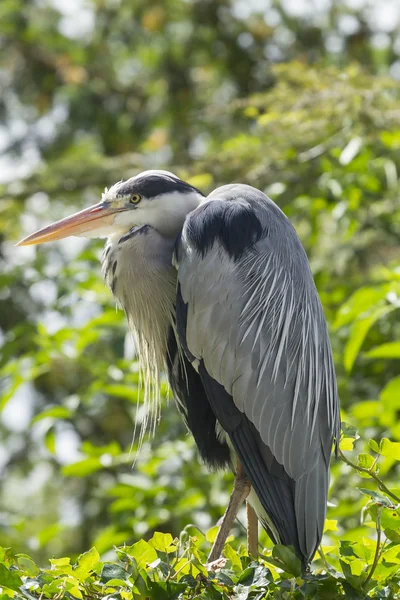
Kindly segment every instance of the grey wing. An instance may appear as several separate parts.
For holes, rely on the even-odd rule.
[[[261,519],[274,540],[293,545],[307,561],[313,556],[322,538],[329,480],[329,464],[333,441],[337,439],[339,428],[339,403],[331,351],[324,315],[304,250],[290,222],[275,204],[259,191],[243,184],[219,188],[198,208],[187,217],[177,249],[179,303],[184,309],[177,312],[179,336],[189,358],[197,366],[210,403],[222,427],[229,435],[261,504]]]

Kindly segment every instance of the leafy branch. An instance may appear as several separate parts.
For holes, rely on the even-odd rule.
[[[376,465],[376,459],[373,463],[370,468],[363,467],[352,462],[346,457],[340,449],[338,453],[341,460],[355,470],[361,472],[365,473],[371,476],[376,482],[380,490],[385,493],[398,503],[400,503],[400,498],[393,493],[384,483],[374,470]]]

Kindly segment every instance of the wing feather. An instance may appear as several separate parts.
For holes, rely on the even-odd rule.
[[[329,460],[333,443],[339,432],[339,405],[332,356],[324,316],[305,253],[291,224],[277,206],[262,193],[248,186],[236,185],[219,188],[197,209],[187,217],[177,249],[178,279],[183,301],[187,307],[184,345],[191,355],[201,362],[208,378],[221,386],[231,399],[232,406],[245,416],[250,426],[237,426],[237,430],[227,427],[219,401],[227,411],[228,404],[216,395],[215,386],[204,384],[212,407],[223,428],[227,431],[270,521],[267,529],[277,531],[283,543],[293,543],[307,560],[313,555],[322,535],[329,477]]]

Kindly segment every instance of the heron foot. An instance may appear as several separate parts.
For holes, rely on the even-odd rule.
[[[226,510],[223,517],[221,525],[207,560],[207,563],[211,563],[219,558],[223,549],[226,540],[232,527],[233,523],[236,518],[239,508],[250,492],[251,486],[240,464],[235,476],[234,487]]]

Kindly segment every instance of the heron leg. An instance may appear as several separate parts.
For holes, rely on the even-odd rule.
[[[256,558],[258,555],[258,518],[253,508],[250,504],[248,500],[246,500],[247,526],[247,538],[248,554]]]
[[[241,465],[239,465],[236,472],[234,483],[234,487],[218,533],[208,558],[208,563],[215,561],[219,558],[223,549],[226,540],[232,527],[233,523],[236,518],[239,508],[250,492],[251,486],[245,474]]]

